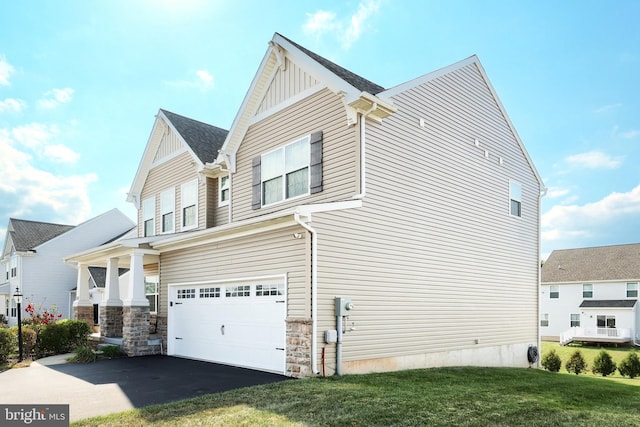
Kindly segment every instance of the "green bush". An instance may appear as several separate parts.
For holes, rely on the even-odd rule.
[[[36,347],[37,341],[37,334],[35,330],[30,327],[24,326],[22,327],[23,347],[23,353],[24,357],[30,357]],[[16,329],[16,335],[17,333],[17,327]]]
[[[96,360],[97,356],[89,346],[86,345],[75,348],[74,355],[70,360],[75,362],[86,363],[93,362]]]
[[[571,356],[565,365],[567,372],[574,373],[577,375],[587,370],[587,364],[584,358],[579,350],[576,350]]]
[[[69,341],[68,344],[68,350],[71,351],[79,347],[87,345],[87,337],[91,334],[92,330],[91,326],[85,321],[77,320],[66,319],[56,323],[62,323],[68,330]]]
[[[620,363],[618,370],[622,376],[627,376],[633,378],[640,376],[640,358],[635,350],[628,353],[626,357]]]
[[[104,357],[109,358],[113,358],[122,357],[124,354],[120,347],[117,345],[110,345],[101,347],[99,348],[102,352]]]
[[[59,322],[55,322],[47,325],[42,329],[39,335],[39,341],[36,350],[38,357],[40,357],[52,354],[60,354],[68,352],[69,342],[69,330],[64,323]]]
[[[16,336],[10,329],[6,328],[0,328],[0,362],[5,362],[11,354],[16,352],[17,344],[17,340]]]
[[[611,374],[615,372],[617,368],[616,364],[611,357],[605,350],[601,350],[598,355],[594,358],[592,370],[593,374],[600,374],[604,377]]]
[[[553,349],[543,355],[541,362],[542,366],[547,370],[551,372],[559,372],[562,363],[560,358]]]

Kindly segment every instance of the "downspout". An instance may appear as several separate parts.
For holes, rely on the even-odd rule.
[[[301,220],[299,212],[295,212],[294,217],[296,222],[310,233],[312,238],[311,245],[311,308],[312,326],[311,349],[311,367],[313,374],[319,374],[320,373],[317,368],[317,289],[317,231],[308,224]]]
[[[366,193],[366,134],[365,130],[366,128],[365,121],[366,123],[366,118],[369,114],[377,109],[378,105],[375,101],[370,108],[366,111],[361,113],[360,120],[360,172],[361,170],[360,179],[360,193],[352,197],[355,199],[361,199],[365,197]]]

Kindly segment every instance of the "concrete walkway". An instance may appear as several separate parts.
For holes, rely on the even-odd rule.
[[[165,356],[152,356],[103,360],[88,364],[66,363],[66,359],[72,355],[68,354],[45,358],[35,361],[29,367],[12,369],[0,373],[0,402],[4,404],[70,404],[70,421],[119,412],[154,404],[165,403],[238,388],[281,381],[288,378],[280,375],[192,360]]]

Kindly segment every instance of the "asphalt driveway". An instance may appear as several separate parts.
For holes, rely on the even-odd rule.
[[[64,356],[38,360],[27,368],[11,369],[0,374],[0,402],[4,404],[69,404],[71,421],[99,415],[104,415],[150,405],[163,403],[255,385],[271,383],[286,380],[286,376],[204,362],[165,356],[152,356],[103,360],[88,364],[64,363]]]

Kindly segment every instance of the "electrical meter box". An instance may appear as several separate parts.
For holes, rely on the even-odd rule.
[[[335,306],[336,312],[336,316],[348,316],[350,311],[353,310],[354,306],[351,298],[337,297],[335,299],[336,308]]]

